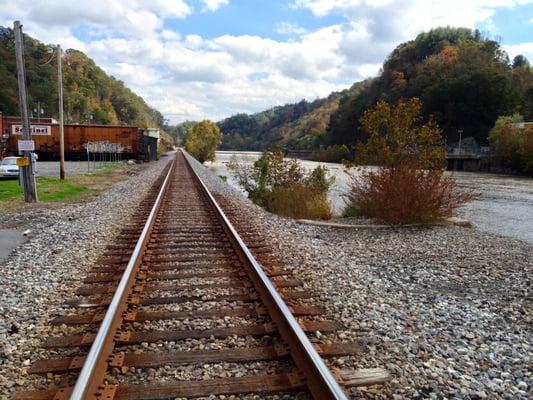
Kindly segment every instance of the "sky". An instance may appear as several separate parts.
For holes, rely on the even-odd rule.
[[[83,2],[68,0],[0,0],[0,25],[11,28],[15,19],[22,21],[24,32],[46,43],[61,44],[63,48],[73,48],[83,51],[108,73],[121,80],[173,123],[203,119],[219,120],[239,112],[254,113],[274,106],[306,99],[310,101],[351,86],[354,82],[377,75],[385,58],[398,44],[415,38],[418,33],[440,26],[459,26],[479,29],[485,36],[499,41],[512,58],[521,53],[533,62],[533,0],[204,0],[94,0]]]

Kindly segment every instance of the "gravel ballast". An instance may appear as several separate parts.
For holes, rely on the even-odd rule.
[[[330,320],[341,321],[346,328],[337,334],[340,339],[362,343],[364,350],[359,356],[336,359],[334,366],[356,368],[384,368],[392,374],[391,381],[380,387],[359,388],[352,393],[353,398],[406,399],[418,398],[501,399],[531,399],[532,376],[531,369],[531,287],[533,245],[524,242],[455,226],[394,229],[339,229],[303,224],[265,212],[194,160],[193,166],[211,190],[239,209],[243,218],[263,234],[287,268],[303,279],[307,288],[317,292]],[[0,216],[2,225],[32,230],[27,241],[3,262],[0,285],[0,399],[8,399],[15,390],[43,384],[43,378],[28,377],[25,370],[35,360],[45,358],[41,340],[70,329],[62,326],[51,328],[49,322],[53,317],[66,313],[62,303],[71,298],[84,275],[134,210],[162,169],[168,157],[133,177],[117,184],[90,202]],[[199,348],[207,344],[206,339],[192,342],[157,344],[174,349]],[[237,372],[257,368],[230,364],[223,366]],[[266,399],[271,397],[251,395],[240,398]],[[224,372],[223,368],[207,373],[216,376]]]
[[[533,276],[532,245],[521,241],[458,226],[441,226],[387,229],[339,229],[303,224],[265,212],[193,159],[193,166],[210,190],[223,196],[226,201],[239,208],[243,219],[258,229],[268,240],[288,268],[305,280],[307,286],[318,292],[330,319],[342,322],[347,329],[338,336],[365,344],[361,355],[347,361],[354,368],[385,368],[392,374],[392,380],[380,387],[359,388],[353,392],[353,398],[428,399],[456,398],[461,399],[531,399],[533,380],[531,369],[532,353],[531,281]]]
[[[18,247],[1,265],[0,284],[0,399],[8,399],[15,389],[25,388],[37,378],[27,376],[26,369],[34,360],[42,358],[41,340],[57,332],[61,327],[52,328],[49,323],[54,316],[64,313],[63,301],[73,297],[85,274],[135,210],[171,157],[163,157],[160,161],[149,164],[136,175],[118,183],[88,202],[44,209],[37,208],[15,214],[0,214],[1,225],[28,230],[28,242]]]

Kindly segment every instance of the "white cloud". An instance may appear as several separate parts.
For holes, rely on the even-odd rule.
[[[156,35],[156,30],[161,29],[166,18],[184,18],[192,13],[192,8],[183,0],[152,0],[148,2],[141,0],[93,0],[86,2],[81,5],[77,2],[69,0],[57,0],[53,2],[42,0],[0,0],[0,15],[5,16],[5,19],[19,19],[26,23],[28,32],[46,35],[46,30],[69,27],[68,29],[82,25],[88,26],[97,34],[112,36],[141,37],[152,36]]]
[[[167,29],[163,29],[160,35],[162,39],[171,41],[175,41],[180,40],[181,36],[179,33],[172,30]]]
[[[515,56],[520,54],[525,56],[530,62],[533,62],[533,42],[525,42],[527,43],[522,43],[514,45],[503,45],[504,49],[508,52],[511,62]]]
[[[308,32],[307,31],[307,30],[297,24],[290,23],[286,22],[282,22],[277,25],[277,32],[281,34],[288,35],[300,35]]]
[[[229,0],[201,0],[201,2],[205,4],[202,10],[203,12],[210,11],[215,11],[221,7],[229,4]]]
[[[331,14],[343,16],[344,22],[309,31],[294,23],[281,22],[276,26],[278,33],[288,35],[288,40],[278,40],[252,35],[223,35],[209,39],[196,34],[182,34],[168,28],[168,19],[185,18],[193,12],[191,0],[93,0],[82,7],[69,0],[0,0],[0,24],[11,26],[14,18],[22,19],[25,32],[46,43],[57,43],[84,51],[106,71],[124,82],[172,121],[206,118],[221,119],[237,112],[256,112],[275,105],[326,96],[332,91],[343,89],[354,82],[377,74],[385,57],[401,42],[412,39],[420,32],[439,25],[468,26],[488,26],[498,7],[513,7],[527,0],[294,0],[293,6],[307,9],[318,17]],[[512,57],[522,53],[533,62],[533,42],[504,47]],[[202,0],[203,11],[212,11],[229,4],[229,0]]]

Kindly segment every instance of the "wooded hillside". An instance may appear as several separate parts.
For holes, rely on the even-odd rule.
[[[498,116],[519,113],[527,120],[533,119],[533,73],[525,57],[519,56],[511,63],[507,54],[497,42],[483,38],[479,32],[464,28],[446,28],[435,29],[417,36],[415,40],[401,44],[391,53],[384,63],[382,73],[376,78],[366,83],[360,93],[348,94],[341,99],[339,108],[333,113],[326,135],[327,142],[331,144],[352,144],[365,138],[360,129],[360,117],[381,99],[392,104],[402,98],[419,97],[423,105],[422,116],[426,118],[433,116],[443,131],[448,144],[458,141],[458,132],[462,130],[462,137],[472,137],[480,144],[486,144],[489,132]]]
[[[498,42],[484,38],[479,32],[464,28],[435,28],[419,35],[413,40],[399,45],[387,58],[378,77],[354,84],[350,89],[339,93],[332,93],[328,98],[276,107],[256,114],[238,114],[219,122],[220,128],[224,135],[222,148],[228,150],[259,150],[274,144],[282,144],[294,149],[313,149],[321,145],[352,145],[366,139],[360,128],[360,120],[363,114],[381,99],[392,104],[403,98],[419,97],[422,102],[422,119],[433,117],[442,129],[448,144],[456,143],[460,130],[463,138],[473,137],[479,145],[487,145],[489,132],[499,116],[519,113],[527,120],[533,120],[533,73],[528,61],[522,56],[517,56],[512,62]]]
[[[63,59],[64,110],[66,123],[122,124],[143,127],[163,127],[164,119],[161,113],[147,105],[145,101],[125,86],[123,82],[107,75],[95,62],[80,51],[70,49],[65,52]],[[55,59],[48,63],[51,57],[48,46],[24,34],[25,55],[29,108],[32,113],[37,107],[39,101],[45,117],[58,117],[57,78],[57,65]],[[0,110],[6,115],[20,115],[19,104],[13,30],[0,27]]]
[[[254,114],[237,114],[218,123],[224,137],[221,148],[225,150],[261,150],[273,145],[279,144],[296,149],[313,149],[322,143],[331,114],[338,108],[340,98],[344,95],[357,92],[360,86],[359,82],[351,88],[342,92],[334,92],[327,97],[310,102],[303,100],[297,103],[274,107],[268,110]]]

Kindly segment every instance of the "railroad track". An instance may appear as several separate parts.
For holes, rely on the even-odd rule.
[[[246,227],[241,238],[214,198],[192,169],[182,153],[178,152],[172,164],[163,174],[137,211],[86,277],[76,299],[66,302],[67,313],[54,319],[51,324],[65,326],[70,334],[46,339],[43,345],[57,357],[35,361],[27,372],[45,375],[49,386],[45,389],[18,391],[15,399],[166,399],[207,397],[211,395],[235,395],[258,394],[265,396],[288,392],[309,392],[314,399],[345,399],[348,387],[376,383],[381,379],[374,374],[361,374],[356,371],[331,371],[323,359],[356,354],[361,348],[354,343],[324,343],[317,339],[318,333],[334,332],[341,327],[337,322],[325,320],[321,315],[323,311],[314,301],[313,294],[303,290],[302,282],[280,266],[257,234]],[[232,220],[237,219],[233,209]]]

